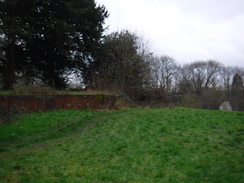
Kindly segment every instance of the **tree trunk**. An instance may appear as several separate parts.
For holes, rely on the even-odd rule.
[[[13,38],[10,38],[11,41],[7,48],[7,61],[6,68],[4,74],[3,85],[2,89],[5,90],[11,90],[13,89],[14,79],[15,60],[15,52],[16,46],[14,36],[11,37]]]

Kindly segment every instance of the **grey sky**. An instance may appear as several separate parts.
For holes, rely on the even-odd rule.
[[[106,21],[106,25],[109,26],[108,33],[124,29],[135,31],[149,41],[149,45],[152,51],[159,55],[167,55],[173,57],[179,63],[189,63],[193,61],[213,59],[218,61],[227,66],[240,66],[244,67],[244,0],[159,0],[96,0],[97,3],[103,5],[108,9],[110,16]]]

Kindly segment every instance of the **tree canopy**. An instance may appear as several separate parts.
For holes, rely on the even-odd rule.
[[[65,77],[65,73],[74,70],[82,72],[86,71],[92,61],[92,57],[96,52],[104,30],[103,26],[105,19],[109,16],[104,6],[97,6],[94,0],[6,0],[0,1],[0,20],[1,30],[0,34],[1,42],[1,47],[4,57],[1,58],[1,74],[3,77],[3,88],[8,90],[12,88],[17,76],[25,76],[25,82],[32,82],[36,80],[59,89],[65,87],[66,82]]]
[[[91,84],[98,88],[105,89],[115,90],[124,92],[133,97],[141,92],[142,92],[143,88],[149,84],[150,80],[150,65],[149,60],[150,56],[150,52],[145,45],[143,38],[134,33],[125,30],[118,32],[114,32],[106,36],[102,42],[103,52],[97,60],[96,69],[91,78],[93,78],[93,82]]]

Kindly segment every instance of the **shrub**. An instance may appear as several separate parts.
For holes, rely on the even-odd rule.
[[[139,104],[143,106],[146,106],[154,108],[159,108],[163,107],[168,106],[170,102],[168,93],[166,92],[164,88],[149,88],[143,91],[142,91],[135,96],[137,96],[135,101]]]
[[[182,102],[182,106],[185,107],[195,108],[199,108],[201,107],[200,102],[200,100],[198,96],[191,94],[187,94],[183,96]]]

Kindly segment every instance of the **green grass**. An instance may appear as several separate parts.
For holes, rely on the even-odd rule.
[[[6,95],[13,94],[13,91],[11,90],[0,90],[0,95]]]
[[[199,110],[186,108],[176,108],[174,109],[131,109],[120,111],[109,111],[97,112],[86,110],[57,111],[44,113],[35,113],[22,116],[13,123],[0,126],[0,182],[40,183],[63,182],[70,182],[98,183],[102,182],[127,183],[175,183],[200,183],[231,183],[244,182],[244,112],[234,112]]]

